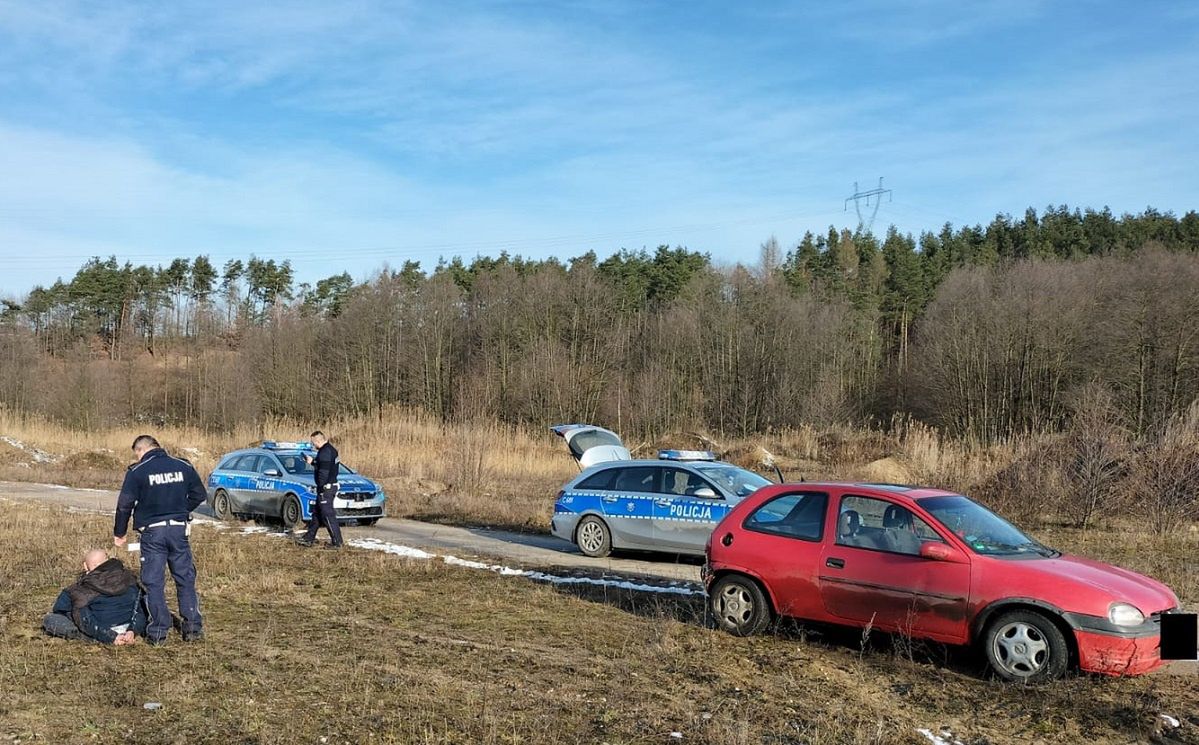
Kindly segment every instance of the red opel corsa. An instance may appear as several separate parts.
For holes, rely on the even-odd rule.
[[[992,668],[1003,679],[1030,682],[1058,677],[1070,667],[1113,675],[1139,675],[1160,666],[1160,615],[1178,610],[1178,598],[1167,586],[1143,575],[1092,560],[1062,554],[1035,541],[981,505],[961,495],[935,489],[878,484],[806,483],[766,486],[741,502],[719,523],[709,540],[703,575],[716,625],[740,637],[755,634],[778,616],[881,630],[956,645],[980,644]]]

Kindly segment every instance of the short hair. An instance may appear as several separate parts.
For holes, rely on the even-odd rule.
[[[140,446],[147,446],[153,448],[157,448],[162,447],[153,435],[143,434],[135,438],[131,447],[131,449],[135,450]]]
[[[319,430],[315,430],[317,431],[312,432],[310,436],[311,438],[320,437],[325,437],[324,433]]]

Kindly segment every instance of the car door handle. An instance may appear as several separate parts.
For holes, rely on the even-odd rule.
[[[614,503],[618,501],[618,498],[613,496],[606,496],[602,498],[602,502],[609,503]]]
[[[826,559],[826,566],[832,568],[836,568],[840,569],[845,567],[845,563],[844,559],[838,558],[830,557]]]
[[[658,499],[654,502],[656,506],[667,507],[671,505],[671,501],[667,499]]]

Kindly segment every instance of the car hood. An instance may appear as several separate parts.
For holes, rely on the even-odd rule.
[[[1176,607],[1179,602],[1174,592],[1166,585],[1154,579],[1126,569],[1082,557],[1064,554],[1055,558],[1035,559],[1019,562],[1010,562],[1009,566],[1021,566],[1024,572],[1048,575],[1061,582],[1062,597],[1072,599],[1074,604],[1057,597],[1055,604],[1061,606],[1076,605],[1080,602],[1089,607],[1064,607],[1065,610],[1075,610],[1095,615],[1107,615],[1107,604],[1114,602],[1129,602],[1147,615],[1156,612]],[[1105,596],[1101,599],[1094,593],[1070,594],[1070,585],[1082,585]],[[1090,603],[1083,598],[1089,596]]]

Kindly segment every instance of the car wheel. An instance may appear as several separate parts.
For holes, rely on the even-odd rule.
[[[213,499],[213,509],[214,515],[218,520],[225,521],[231,520],[233,516],[230,500],[228,494],[223,490],[219,490],[215,492]]]
[[[589,515],[581,520],[576,530],[576,544],[585,555],[598,558],[608,556],[612,550],[610,529],[601,519]]]
[[[713,621],[716,626],[736,636],[746,637],[756,634],[763,630],[772,619],[773,613],[768,601],[761,587],[756,581],[743,575],[733,574],[721,578],[714,585],[709,598],[709,605]]]
[[[284,527],[289,530],[293,528],[302,521],[302,508],[298,498],[294,495],[290,494],[284,500],[281,512],[281,517]]]
[[[1054,679],[1063,675],[1068,665],[1069,651],[1066,640],[1060,629],[1044,614],[1025,610],[1014,610],[1002,614],[988,625],[984,640],[984,650],[989,664],[996,675],[1007,681],[1033,683]]]

